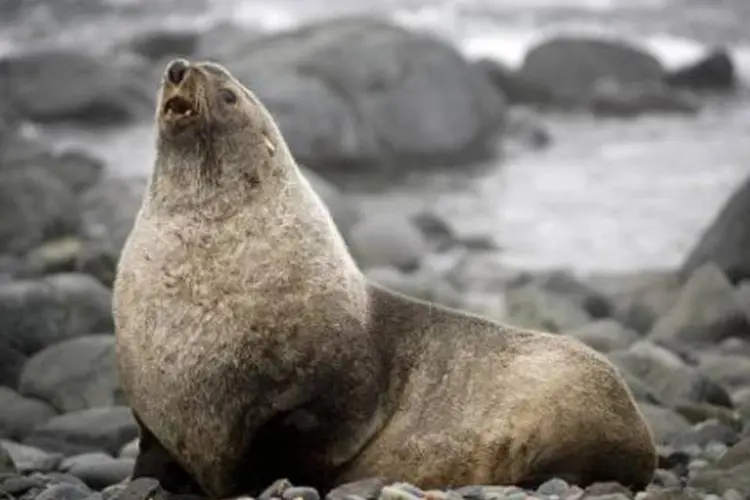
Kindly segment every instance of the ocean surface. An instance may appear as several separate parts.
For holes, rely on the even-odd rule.
[[[730,194],[750,172],[750,97],[741,97],[729,102],[710,102],[697,117],[645,117],[633,120],[597,120],[587,117],[544,116],[553,137],[552,147],[493,161],[479,176],[468,176],[463,172],[415,177],[390,189],[355,193],[367,211],[413,211],[427,206],[445,216],[463,234],[491,234],[503,249],[499,259],[507,265],[528,268],[568,268],[578,272],[625,271],[677,266]],[[19,6],[14,16],[0,23],[0,53],[48,43],[93,45],[92,40],[116,39],[148,26],[194,26],[206,28],[219,21],[230,20],[268,31],[288,29],[313,19],[360,12],[382,13],[407,26],[428,30],[455,42],[468,57],[488,56],[515,65],[520,63],[527,48],[541,38],[560,31],[624,35],[652,51],[670,68],[695,60],[711,45],[728,45],[744,82],[750,82],[750,0],[335,0],[55,0],[1,0]],[[84,134],[67,130],[37,131],[60,143],[81,145],[102,155],[115,173],[148,173],[151,163],[152,130],[146,125],[102,135]]]

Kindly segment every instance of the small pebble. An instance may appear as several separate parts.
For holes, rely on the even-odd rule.
[[[13,496],[19,496],[33,488],[37,488],[42,489],[46,486],[45,482],[37,478],[28,477],[19,475],[14,477],[8,478],[0,482],[0,490]]]
[[[538,494],[548,496],[555,496],[560,497],[568,491],[569,487],[568,483],[562,479],[558,478],[554,478],[547,481],[538,487],[536,491]]]
[[[704,449],[702,456],[704,458],[710,462],[716,462],[725,454],[728,448],[724,443],[713,441],[708,443]]]
[[[421,500],[421,495],[416,495],[405,489],[394,485],[390,486],[386,486],[382,489],[380,493],[379,500]]]
[[[612,494],[607,494],[596,496],[587,496],[585,500],[630,500],[629,496],[622,493],[610,493]]]
[[[36,498],[36,500],[83,500],[90,496],[92,492],[84,487],[76,486],[72,484],[57,484],[49,487],[42,491]]]
[[[258,496],[258,500],[271,500],[282,497],[284,491],[293,486],[288,479],[282,478],[284,479],[278,479],[275,481]]]
[[[688,468],[690,471],[694,471],[702,469],[708,466],[709,462],[705,460],[701,459],[693,459],[695,460],[691,460],[690,465],[689,463]]]
[[[401,489],[413,495],[420,497],[424,497],[424,491],[417,487],[409,483],[405,482],[398,482],[391,485],[392,486]]]
[[[326,496],[326,500],[347,500],[347,497],[358,497],[365,500],[374,500],[378,498],[385,483],[383,479],[378,477],[370,478],[343,484],[329,491]]]
[[[448,500],[448,493],[440,490],[429,490],[424,493],[425,500]]]
[[[681,482],[678,476],[672,472],[668,470],[662,469],[657,469],[654,474],[653,478],[652,483],[658,486],[665,488],[678,488],[681,486]]]
[[[320,496],[318,492],[315,488],[307,487],[295,487],[293,486],[286,489],[282,494],[282,500],[320,500]]]
[[[722,500],[745,500],[745,498],[741,493],[736,490],[732,489],[728,489],[730,490],[726,490],[722,496]]]

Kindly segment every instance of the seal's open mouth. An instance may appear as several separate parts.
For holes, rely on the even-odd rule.
[[[186,98],[179,96],[174,96],[165,102],[163,112],[168,117],[188,117],[194,115],[195,111],[191,102]]]

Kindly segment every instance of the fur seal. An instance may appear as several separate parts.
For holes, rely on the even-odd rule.
[[[617,481],[636,490],[646,487],[657,464],[651,432],[614,365],[581,342],[564,336],[516,329],[479,317],[409,298],[368,281],[353,260],[328,211],[299,170],[275,121],[259,99],[220,64],[180,59],[169,62],[161,84],[156,112],[157,152],[154,169],[135,222],[118,262],[113,298],[119,378],[141,429],[140,448],[132,478],[155,477],[166,490],[223,498],[257,493],[280,476],[325,491],[342,483],[375,476],[433,489],[473,484],[532,484],[558,475],[583,486],[595,481]]]

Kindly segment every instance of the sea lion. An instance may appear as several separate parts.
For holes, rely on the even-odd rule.
[[[177,59],[167,65],[156,109],[157,156],[143,202],[118,262],[113,301],[120,380],[140,427],[141,439],[133,477],[155,477],[168,491],[204,494],[216,499],[256,493],[280,476],[325,491],[341,483],[374,476],[406,481],[426,489],[473,484],[531,484],[558,475],[583,486],[595,481],[617,481],[637,490],[647,486],[657,463],[651,432],[614,365],[582,343],[566,336],[515,329],[480,317],[406,297],[369,281],[356,265],[328,211],[301,173],[273,117],[257,97],[220,64]]]

